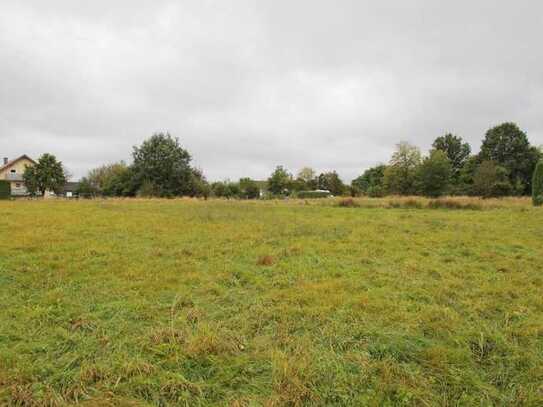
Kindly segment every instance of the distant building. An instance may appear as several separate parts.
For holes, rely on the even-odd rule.
[[[35,165],[36,163],[33,159],[26,155],[23,155],[11,161],[4,157],[2,165],[0,168],[0,180],[5,180],[11,183],[11,192],[12,196],[27,196],[29,194],[24,182],[23,175],[26,167]]]
[[[3,158],[3,162],[0,168],[0,180],[5,180],[10,182],[11,190],[11,195],[14,197],[19,197],[30,196],[24,182],[23,175],[27,167],[35,165],[36,163],[33,159],[26,155],[23,155],[11,161],[7,158]],[[79,182],[67,182],[59,196],[63,196],[68,198],[77,197],[77,193],[79,186]],[[46,191],[45,197],[53,197],[56,195],[51,191]]]
[[[67,198],[76,198],[79,196],[79,192],[78,194],[80,183],[78,182],[66,182],[62,192],[62,195]]]

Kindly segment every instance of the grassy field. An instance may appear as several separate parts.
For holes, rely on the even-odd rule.
[[[41,201],[0,202],[0,405],[29,406],[83,405],[94,406],[173,406],[182,405],[267,406],[298,405],[543,406],[543,210],[530,207],[529,200],[474,201],[460,210],[444,209],[423,200],[366,200],[354,201],[358,207],[338,207],[335,201],[245,202],[179,200]]]

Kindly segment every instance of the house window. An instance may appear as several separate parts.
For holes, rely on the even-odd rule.
[[[17,183],[15,184],[16,188],[20,188],[21,186],[21,184],[19,183]]]
[[[17,170],[13,169],[11,171],[12,174],[16,173],[16,171]]]

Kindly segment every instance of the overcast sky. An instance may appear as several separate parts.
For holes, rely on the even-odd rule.
[[[157,131],[167,131],[178,137],[210,180],[248,176],[263,180],[280,163],[294,172],[306,165],[320,171],[336,169],[347,182],[370,166],[388,160],[396,143],[404,139],[427,151],[435,137],[451,131],[465,138],[477,152],[486,129],[504,121],[516,121],[535,145],[543,145],[543,2],[539,0],[496,1],[350,0],[231,0],[227,1],[47,0],[1,0],[0,5],[0,156],[13,158],[24,153],[37,157],[46,151],[57,155],[78,179],[93,167],[123,159],[129,161],[133,146]]]

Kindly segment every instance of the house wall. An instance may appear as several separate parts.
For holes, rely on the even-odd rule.
[[[25,182],[17,182],[13,181],[15,182],[11,182],[11,195],[14,196],[24,196],[28,195],[28,191],[24,183]]]
[[[28,192],[23,182],[22,177],[27,166],[33,166],[33,162],[25,158],[24,158],[15,162],[11,165],[7,167],[0,170],[0,180],[11,180],[11,192],[13,196],[24,196],[28,194]],[[15,173],[10,172],[15,169]]]
[[[11,174],[11,170],[15,170],[17,175],[18,175],[22,176],[25,170],[26,166],[31,166],[34,164],[29,160],[24,158],[1,170],[0,171],[0,179],[8,179],[8,175]]]

